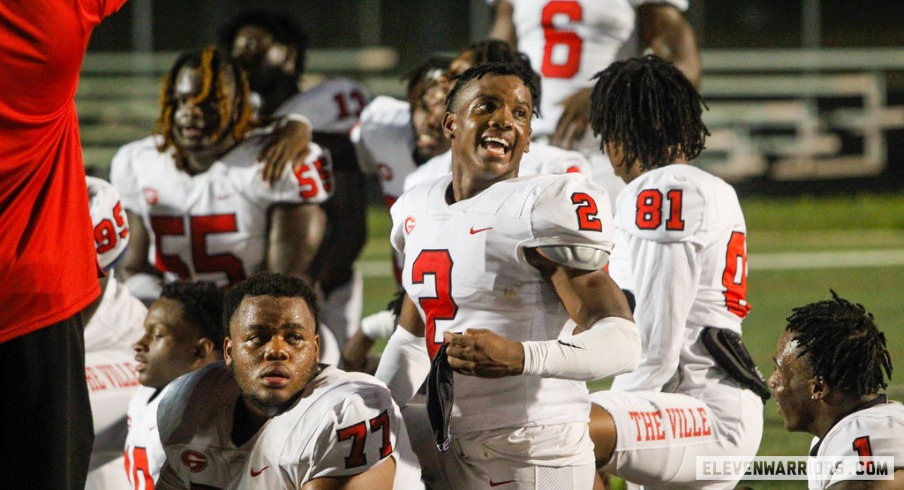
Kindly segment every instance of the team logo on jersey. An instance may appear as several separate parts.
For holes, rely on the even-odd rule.
[[[376,166],[376,170],[381,180],[388,181],[392,180],[394,175],[392,169],[387,165],[383,163],[378,163]]]
[[[413,230],[415,226],[415,219],[411,216],[410,216],[405,219],[404,224],[404,229],[406,233],[406,234],[410,234]]]
[[[208,464],[206,456],[199,452],[192,450],[184,450],[181,455],[181,460],[183,464],[189,468],[190,472],[196,473],[205,469]]]
[[[143,191],[144,197],[147,203],[152,205],[156,204],[159,200],[159,195],[157,190],[153,188],[144,188]]]

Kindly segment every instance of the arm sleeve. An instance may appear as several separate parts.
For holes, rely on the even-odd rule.
[[[401,407],[406,406],[413,396],[423,383],[430,370],[430,359],[427,351],[425,339],[412,334],[402,327],[398,327],[390,338],[382,355],[376,372],[375,377],[387,385],[395,402]]]
[[[640,331],[643,347],[639,367],[631,373],[620,376],[614,382],[613,389],[630,390],[660,391],[677,370],[687,320],[699,282],[700,268],[693,245],[686,242],[660,242],[642,240],[634,255],[636,280],[635,301],[635,319]]]

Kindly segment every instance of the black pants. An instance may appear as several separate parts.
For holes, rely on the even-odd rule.
[[[0,344],[0,490],[27,489],[84,489],[94,435],[91,409],[85,375],[85,361],[82,316],[78,314],[71,318],[4,343]]]

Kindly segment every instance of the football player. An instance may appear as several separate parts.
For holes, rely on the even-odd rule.
[[[354,263],[366,241],[366,204],[365,179],[357,160],[349,134],[369,99],[366,91],[359,83],[343,78],[330,78],[302,91],[298,89],[304,72],[307,46],[306,34],[287,12],[260,10],[244,13],[231,21],[221,30],[220,45],[235,57],[248,74],[251,90],[260,98],[259,117],[275,116],[288,121],[300,119],[313,129],[313,141],[330,151],[333,164],[333,180],[332,197],[322,205],[328,218],[324,243],[312,265],[312,274],[321,293],[323,321],[333,331],[341,349],[349,336],[358,329],[363,299],[363,277],[354,268]],[[282,131],[292,131],[306,126],[287,122]],[[280,142],[274,142],[271,148],[277,154]]]
[[[386,387],[369,375],[345,372],[319,363],[318,309],[315,294],[304,282],[278,273],[257,273],[227,293],[223,318],[225,363],[215,363],[176,381],[159,406],[158,425],[167,456],[160,478],[161,486],[181,488],[198,485],[220,488],[422,488],[417,461],[408,443],[404,422]]]
[[[551,144],[580,151],[589,158],[593,167],[595,182],[606,189],[613,201],[624,186],[623,181],[612,175],[611,166],[597,150],[599,142],[592,139],[586,130],[590,119],[590,97],[593,74],[616,60],[635,55],[648,48],[655,54],[676,64],[695,85],[699,85],[701,70],[700,56],[694,32],[682,12],[688,8],[688,0],[569,0],[552,2],[537,0],[488,0],[495,8],[495,20],[489,36],[507,41],[529,56],[533,67],[541,76],[543,97],[541,116],[534,126],[534,136],[550,140]]]
[[[533,141],[530,151],[523,156],[519,169],[519,175],[526,175],[538,173],[557,173],[580,172],[590,176],[591,172],[590,164],[582,154],[552,146],[542,141]],[[461,52],[450,64],[449,78],[453,80],[464,71],[477,64],[493,62],[522,62],[525,70],[537,76],[533,71],[526,56],[518,52],[510,45],[502,41],[490,39],[474,43]],[[408,190],[421,182],[451,173],[451,152],[448,151],[435,157],[420,167],[405,179],[404,189]]]
[[[894,456],[894,481],[874,481],[858,480],[850,473],[808,471],[809,489],[899,488],[904,477],[904,404],[890,400],[881,391],[886,388],[885,376],[891,377],[892,367],[885,336],[876,325],[873,317],[861,304],[854,304],[831,291],[832,299],[812,303],[793,309],[784,332],[778,340],[774,357],[774,370],[768,381],[786,429],[790,431],[804,431],[815,435],[810,447],[808,468],[834,468],[842,458],[866,458],[874,456]]]
[[[165,458],[156,421],[158,407],[163,395],[176,378],[222,358],[223,338],[221,319],[223,308],[223,292],[210,282],[193,283],[180,281],[165,285],[159,298],[151,304],[144,322],[144,333],[134,345],[136,367],[141,385],[134,394],[128,406],[128,434],[125,446],[125,473],[133,490],[153,490]]]
[[[740,340],[741,323],[750,308],[746,299],[747,284],[746,225],[737,196],[730,184],[689,164],[703,149],[708,132],[701,118],[704,102],[688,79],[673,65],[653,55],[614,63],[600,73],[594,89],[591,124],[610,160],[615,174],[628,184],[617,199],[615,246],[609,265],[610,275],[636,301],[634,315],[644,341],[640,365],[635,371],[615,377],[611,391],[591,393],[593,405],[591,432],[595,443],[597,463],[607,471],[634,483],[653,486],[670,485],[694,488],[733,488],[735,481],[696,481],[695,456],[717,455],[754,458],[763,430],[762,404],[769,395],[765,383]]]
[[[433,426],[440,449],[452,448],[438,455],[450,488],[482,488],[506,484],[511,488],[590,488],[594,480],[593,452],[587,426],[589,407],[584,381],[631,370],[639,358],[640,339],[625,296],[602,269],[611,250],[613,228],[607,195],[581,174],[517,176],[521,157],[530,148],[531,120],[538,96],[534,78],[517,63],[488,63],[464,71],[447,97],[443,128],[452,145],[452,174],[414,187],[393,205],[391,238],[394,248],[405,255],[403,281],[407,294],[396,329],[381,358],[376,377],[386,382],[400,406],[407,404],[429,373],[431,357],[436,365],[430,378],[451,376],[454,387],[454,402],[440,395],[441,412]]]
[[[85,488],[89,490],[119,489],[128,483],[123,469],[122,450],[127,431],[126,414],[129,402],[138,385],[132,348],[133,340],[141,335],[147,310],[143,303],[132,295],[115,279],[113,267],[129,243],[129,228],[118,192],[110,183],[89,175],[86,179],[98,265],[106,271],[106,277],[100,278],[102,295],[84,310],[85,374],[89,390],[95,436]]]
[[[278,180],[270,183],[261,178],[264,166],[256,160],[264,140],[251,132],[252,114],[246,77],[229,56],[211,47],[179,56],[165,79],[161,108],[155,135],[122,147],[114,157],[111,170],[112,181],[122,195],[133,238],[120,265],[130,289],[145,275],[177,277],[187,280],[209,280],[222,287],[233,285],[260,269],[275,270],[301,277],[312,277],[309,268],[324,236],[325,216],[319,205],[330,196],[330,161],[327,154],[314,144],[306,158],[284,169]],[[132,291],[141,297],[155,298],[154,291]]]

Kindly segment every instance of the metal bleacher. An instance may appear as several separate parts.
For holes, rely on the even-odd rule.
[[[904,106],[887,106],[887,73],[904,71],[904,49],[897,48],[805,50],[793,49],[753,50],[708,50],[703,52],[704,77],[702,91],[711,109],[703,116],[713,135],[698,163],[728,180],[765,176],[778,180],[833,178],[877,175],[887,167],[887,131],[904,127]],[[159,110],[159,93],[162,77],[178,54],[170,53],[89,53],[84,62],[77,98],[86,167],[95,175],[105,176],[114,153],[121,144],[147,136]],[[398,55],[391,47],[314,50],[309,51],[304,84],[314,84],[326,74],[359,79],[372,95],[403,95],[397,71]]]
[[[887,102],[887,73],[904,71],[904,49],[876,48],[872,49],[772,50],[710,50],[703,53],[704,76],[702,92],[711,107],[704,117],[712,133],[699,164],[729,180],[765,175],[774,180],[805,180],[876,176],[887,167],[887,134],[888,130],[904,128],[904,106],[888,107]]]
[[[134,53],[107,52],[103,53],[88,53],[83,64],[76,100],[80,123],[83,152],[86,168],[89,173],[107,178],[111,159],[122,144],[148,136],[159,111],[159,101],[162,78],[180,53],[172,52]],[[326,74],[333,76],[345,76],[362,81],[371,94],[401,95],[402,84],[393,71],[399,62],[395,49],[383,47],[353,49],[324,49],[308,51],[306,62],[307,72],[303,84],[316,84]]]

